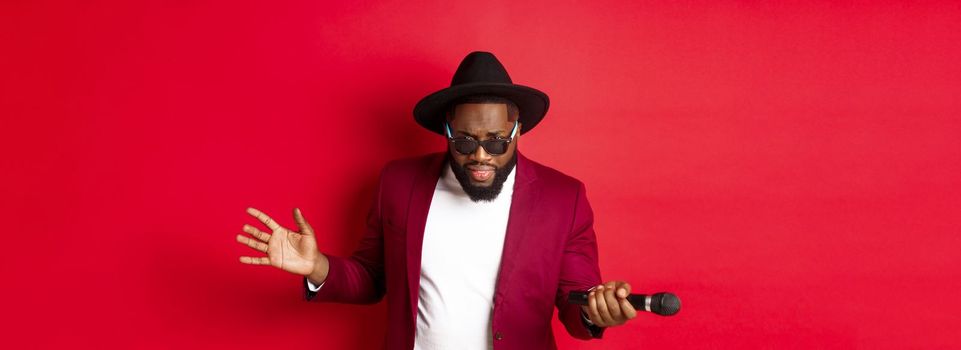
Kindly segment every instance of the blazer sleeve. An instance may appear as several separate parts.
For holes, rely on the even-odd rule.
[[[327,255],[329,262],[329,272],[320,289],[315,292],[308,288],[306,276],[304,279],[304,298],[308,301],[335,302],[358,304],[372,304],[381,300],[385,294],[383,231],[381,203],[384,182],[389,166],[385,166],[380,175],[374,197],[366,218],[365,231],[358,247],[349,257],[342,257]]]
[[[570,335],[579,339],[586,339],[601,338],[605,328],[586,324],[583,319],[581,306],[567,302],[569,292],[586,290],[601,283],[596,238],[593,226],[593,212],[586,196],[586,189],[583,182],[578,181],[578,188],[575,202],[571,227],[562,258],[559,285],[554,305],[558,308],[558,317]]]

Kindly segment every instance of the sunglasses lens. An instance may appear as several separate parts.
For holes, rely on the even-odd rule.
[[[503,140],[499,139],[480,142],[470,139],[453,140],[454,149],[460,153],[466,155],[474,153],[478,147],[482,145],[486,152],[491,155],[500,155],[506,153],[509,144],[509,140]]]
[[[484,147],[487,152],[492,155],[497,155],[504,154],[507,150],[508,140],[489,140],[485,142]]]
[[[462,154],[470,154],[474,152],[478,146],[478,143],[474,140],[455,140],[454,143],[454,149],[458,152]]]

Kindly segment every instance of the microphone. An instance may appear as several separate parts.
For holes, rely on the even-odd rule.
[[[664,316],[671,316],[675,314],[680,310],[681,304],[679,299],[675,294],[664,292],[660,292],[652,295],[634,294],[630,294],[627,298],[628,302],[633,306],[635,310],[641,310]],[[568,302],[572,304],[581,305],[589,305],[588,298],[590,292],[581,291],[574,291],[569,293]]]

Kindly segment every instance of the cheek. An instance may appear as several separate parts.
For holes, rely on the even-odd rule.
[[[449,152],[454,162],[458,165],[462,167],[466,164],[467,158],[467,156],[462,155],[455,151],[449,148]]]

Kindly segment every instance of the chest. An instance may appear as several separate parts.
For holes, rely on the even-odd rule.
[[[436,192],[431,202],[424,229],[422,253],[422,268],[429,273],[444,273],[444,271],[457,274],[470,273],[475,275],[496,275],[502,256],[510,210],[510,197],[488,202],[477,203],[443,192]]]

